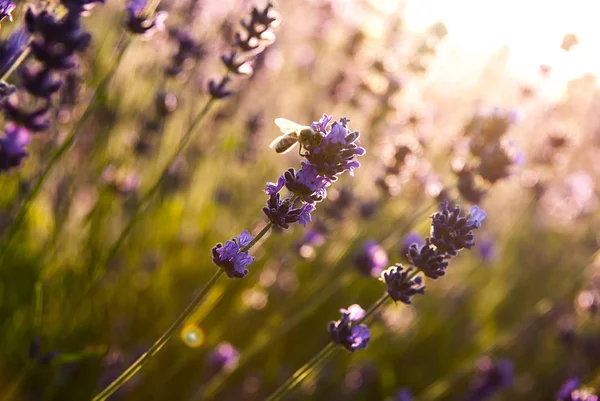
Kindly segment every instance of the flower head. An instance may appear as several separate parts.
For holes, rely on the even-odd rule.
[[[285,229],[289,228],[289,225],[296,222],[300,222],[304,226],[311,221],[311,212],[315,209],[314,205],[309,204],[305,204],[300,207],[293,207],[293,202],[290,197],[281,201],[280,193],[272,193],[267,202],[267,206],[262,209],[263,212],[275,226]]]
[[[349,351],[353,352],[358,349],[362,349],[366,348],[370,339],[370,331],[364,324],[353,326],[353,322],[359,321],[363,317],[365,312],[359,305],[356,304],[351,306],[347,309],[340,309],[342,316],[340,320],[330,322],[328,330],[332,340],[336,344],[341,345]]]
[[[344,119],[340,122],[335,121],[328,132],[324,132],[325,136],[320,145],[310,150],[306,157],[308,161],[314,168],[318,174],[323,176],[332,181],[336,180],[338,175],[342,174],[345,171],[349,171],[352,175],[354,169],[360,167],[360,163],[354,157],[365,155],[365,149],[359,146],[357,142],[359,135],[358,131],[350,132],[345,124],[348,121]],[[328,120],[324,117],[319,124],[323,125]],[[321,125],[316,127],[321,130]]]
[[[330,185],[330,180],[320,175],[318,175],[316,170],[311,164],[304,164],[300,170],[296,172],[292,167],[285,172],[285,185],[288,190],[298,195],[301,200],[308,203],[312,203],[319,202],[327,196],[326,187]]]
[[[219,371],[230,371],[234,370],[237,366],[239,359],[239,353],[236,348],[227,342],[221,342],[208,357],[209,363],[214,370]]]
[[[580,383],[578,378],[574,377],[566,381],[560,389],[555,396],[558,401],[598,401],[598,396],[593,393],[590,389],[580,387]]]
[[[477,376],[473,382],[470,394],[467,398],[468,401],[480,401],[491,397],[512,384],[514,375],[512,362],[509,360],[503,360],[494,362],[488,358],[484,358],[479,364],[477,371]]]
[[[162,11],[148,15],[146,13],[147,0],[130,0],[125,7],[128,15],[126,23],[127,28],[131,33],[143,35],[145,38],[149,38],[157,32],[165,30],[164,22],[169,14],[163,11]]]
[[[473,207],[472,211],[474,214],[467,217],[462,215],[460,206],[456,206],[450,210],[447,201],[441,204],[442,211],[435,213],[432,217],[431,242],[440,252],[444,252],[450,255],[455,256],[459,250],[472,248],[475,244],[473,230],[481,227],[481,223],[485,217],[485,212],[477,207]]]
[[[402,243],[402,247],[400,252],[402,256],[406,256],[409,251],[409,249],[412,244],[416,244],[419,248],[425,244],[425,240],[421,235],[414,231],[412,232],[411,232],[403,238]]]
[[[424,295],[425,286],[421,285],[422,281],[421,277],[409,278],[410,269],[405,270],[401,264],[397,264],[389,268],[382,273],[381,280],[385,282],[389,296],[396,302],[400,301],[406,304],[412,304],[411,297],[418,294]]]
[[[428,277],[434,279],[444,276],[449,262],[447,260],[448,256],[447,254],[432,246],[429,237],[423,246],[419,246],[415,243],[410,246],[407,256],[411,264],[423,272]]]
[[[360,250],[354,257],[354,263],[359,270],[366,275],[374,277],[379,277],[384,268],[388,266],[388,257],[386,251],[375,241],[371,240],[364,243],[363,244]]]
[[[325,133],[327,132],[327,128],[330,122],[332,121],[333,117],[329,115],[325,114],[323,114],[323,116],[319,121],[315,122],[313,122],[311,126],[313,130],[320,132]]]
[[[7,125],[4,137],[0,138],[0,170],[7,170],[11,168],[19,166],[24,158],[28,155],[26,148],[31,139],[31,135],[27,129],[19,127],[12,123],[7,124]]]
[[[0,0],[0,21],[1,21],[6,18],[8,18],[11,22],[13,19],[11,13],[16,7],[16,5],[10,0]]]
[[[412,393],[409,389],[403,388],[399,390],[398,391],[394,399],[394,401],[413,401],[414,399]]]
[[[226,241],[224,245],[221,243],[216,244],[212,249],[212,259],[215,264],[223,269],[229,278],[244,278],[248,273],[246,267],[254,261],[254,257],[250,256],[247,251],[242,251],[242,249],[252,241],[253,238],[246,230],[231,240]]]

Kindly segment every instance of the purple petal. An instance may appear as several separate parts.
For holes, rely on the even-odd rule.
[[[239,247],[244,247],[247,245],[252,241],[254,237],[247,231],[242,231],[236,238],[239,245]]]
[[[277,183],[275,183],[267,182],[267,187],[266,185],[265,193],[268,195],[273,195],[277,193],[282,189],[285,184],[286,181],[284,175],[282,175],[278,178]]]

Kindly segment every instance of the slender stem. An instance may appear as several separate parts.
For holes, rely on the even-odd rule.
[[[23,50],[15,60],[14,62],[6,72],[0,77],[0,81],[5,81],[16,69],[27,57],[30,53],[31,49],[29,46],[30,42],[31,44],[31,39],[27,44],[25,48]]]
[[[259,241],[272,227],[274,223],[270,222],[252,239],[253,240],[240,250],[240,252],[245,252],[247,251]]]
[[[3,261],[5,255],[7,250],[19,229],[31,206],[31,204],[39,192],[51,172],[63,155],[68,151],[75,140],[76,135],[90,115],[96,102],[98,93],[107,85],[119,66],[127,49],[131,43],[129,39],[120,49],[116,57],[116,60],[108,74],[102,80],[97,86],[84,112],[67,137],[51,158],[48,164],[36,182],[23,201],[0,249],[0,261]]]
[[[105,400],[122,386],[129,380],[149,361],[155,356],[182,325],[193,313],[201,303],[208,292],[214,285],[225,271],[219,268],[200,292],[185,309],[184,311],[165,332],[150,348],[150,349],[139,358],[124,372],[100,393],[94,397],[92,401],[101,401]]]
[[[336,345],[330,341],[326,346],[309,361],[295,372],[294,374],[268,397],[265,401],[275,401],[279,400],[304,380],[311,371],[313,367],[316,367],[319,363],[325,359],[336,349]]]
[[[383,305],[386,301],[387,302],[390,298],[386,291],[377,301],[366,311],[364,316],[354,324],[357,325],[361,323],[370,321],[370,320],[379,310]]]

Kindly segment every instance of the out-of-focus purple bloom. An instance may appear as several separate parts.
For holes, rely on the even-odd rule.
[[[416,243],[411,245],[407,256],[411,264],[423,272],[428,278],[436,279],[445,275],[449,263],[446,259],[450,256],[436,248],[431,246],[430,239],[428,238],[423,246],[419,247]]]
[[[497,246],[493,241],[489,240],[482,240],[477,242],[476,248],[480,257],[482,261],[486,263],[490,263],[494,261],[497,257]]]
[[[21,54],[26,47],[29,39],[29,34],[27,30],[23,29],[18,29],[9,38],[0,44],[0,75],[4,75],[11,67],[13,63]]]
[[[32,95],[41,98],[49,98],[61,88],[62,82],[58,79],[54,79],[51,70],[46,69],[36,70],[28,67],[23,69],[22,74],[24,88]]]
[[[209,92],[211,96],[215,99],[222,99],[233,95],[235,92],[227,89],[227,86],[231,79],[229,76],[224,76],[219,83],[212,79],[209,82]]]
[[[41,346],[41,342],[39,337],[34,337],[31,342],[29,350],[29,358],[43,365],[48,365],[56,358],[61,354],[58,350],[54,350],[46,352],[40,355]]]
[[[234,46],[245,52],[254,52],[274,42],[274,37],[272,30],[278,23],[278,16],[273,8],[273,4],[269,2],[265,8],[260,12],[257,8],[253,8],[249,20],[242,20],[241,24],[244,29],[242,32],[236,32],[235,37]]]
[[[239,353],[236,348],[227,342],[221,342],[210,354],[208,360],[211,366],[212,370],[218,371],[226,371],[228,372],[234,370],[237,366],[239,359]]]
[[[320,145],[308,151],[306,158],[309,162],[316,170],[318,174],[326,177],[332,181],[336,180],[338,175],[348,170],[352,175],[354,169],[359,167],[360,163],[354,157],[361,156],[365,154],[365,149],[359,146],[357,142],[359,135],[358,131],[350,132],[347,127],[340,122],[334,122],[330,130],[323,139]]]
[[[16,7],[16,5],[10,0],[0,0],[0,21],[1,21],[6,18],[8,18],[11,22],[13,19],[11,13]]]
[[[334,343],[342,346],[349,351],[353,352],[358,349],[362,349],[366,348],[370,339],[370,331],[364,324],[353,326],[353,322],[360,320],[364,315],[364,310],[358,305],[354,304],[347,309],[340,309],[342,316],[340,320],[330,322],[328,328],[331,338]]]
[[[401,252],[400,252],[402,256],[406,256],[409,250],[409,248],[412,244],[416,244],[419,248],[425,244],[425,240],[421,235],[414,231],[412,231],[403,238]]]
[[[27,129],[19,127],[12,123],[7,124],[7,125],[4,137],[0,138],[0,170],[7,170],[11,168],[19,166],[24,158],[28,155],[26,148],[31,139],[31,135]]]
[[[358,253],[354,257],[354,263],[360,272],[366,275],[374,277],[379,277],[381,273],[388,265],[389,260],[386,251],[375,241],[371,240],[364,243]]]
[[[397,392],[397,393],[394,399],[394,401],[414,401],[414,399],[412,393],[409,389],[403,388]]]
[[[250,256],[247,251],[242,251],[242,249],[252,241],[253,238],[246,230],[231,240],[226,241],[224,245],[221,243],[216,244],[212,249],[212,259],[215,264],[223,269],[229,278],[244,278],[248,273],[246,267],[254,261],[254,257]]]
[[[192,61],[196,62],[202,59],[205,54],[205,49],[202,43],[197,42],[188,31],[176,29],[178,30],[170,31],[170,36],[176,40],[178,44],[178,50],[171,58],[171,63],[166,67],[165,72],[168,76],[176,76],[182,72],[188,65],[187,61]]]
[[[492,397],[500,391],[512,385],[514,375],[512,362],[509,360],[502,360],[495,363],[488,358],[484,358],[479,364],[477,371],[477,376],[472,384],[472,388],[466,400],[471,401],[480,401]]]
[[[292,167],[285,172],[285,184],[287,189],[299,196],[299,198],[305,202],[310,203],[320,202],[327,196],[326,187],[330,185],[330,180],[320,175],[318,175],[316,170],[311,164],[304,164],[301,169],[297,173]]]
[[[555,396],[558,401],[598,401],[598,396],[594,394],[592,390],[580,387],[580,383],[578,378],[572,378],[567,380],[556,394]]]
[[[327,128],[329,124],[332,120],[333,118],[334,117],[326,114],[323,114],[323,116],[319,121],[315,122],[313,122],[311,126],[313,130],[320,132],[325,133],[327,132]]]
[[[147,15],[146,12],[147,0],[130,0],[126,6],[126,11],[128,15],[126,25],[131,33],[142,35],[147,38],[149,38],[157,32],[165,30],[164,22],[169,14],[163,11],[161,11]]]
[[[461,215],[461,207],[456,205],[453,209],[449,209],[447,201],[440,204],[442,211],[435,213],[432,217],[431,242],[440,251],[455,256],[459,250],[472,248],[475,244],[473,230],[477,228],[481,227],[481,222],[485,216],[485,212],[478,208],[474,207],[474,217],[470,216],[466,217]]]
[[[401,264],[397,264],[389,268],[382,273],[381,279],[386,285],[389,296],[396,302],[400,301],[406,304],[412,304],[411,297],[418,294],[424,295],[425,287],[422,283],[421,277],[409,278],[410,269],[405,270]]]

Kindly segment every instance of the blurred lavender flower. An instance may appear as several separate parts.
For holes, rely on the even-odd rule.
[[[490,263],[494,261],[497,257],[497,247],[494,241],[485,239],[478,242],[476,246],[479,256],[484,263]]]
[[[11,22],[13,19],[11,13],[16,7],[16,5],[10,0],[0,0],[0,21],[5,20],[3,19],[8,18]]]
[[[233,95],[235,92],[227,89],[227,86],[231,79],[229,76],[224,76],[219,83],[213,80],[209,80],[209,92],[212,97],[216,99],[222,99]]]
[[[412,304],[411,297],[418,294],[424,295],[425,287],[426,286],[422,285],[422,277],[410,278],[408,277],[411,272],[410,268],[405,270],[401,264],[393,265],[383,272],[380,279],[387,285],[387,292],[391,299],[396,302],[400,301],[406,304]]]
[[[0,170],[7,170],[20,165],[22,161],[28,154],[25,148],[29,143],[31,139],[31,135],[27,129],[19,127],[12,123],[8,123],[6,129],[5,136],[0,139]]]
[[[208,357],[208,361],[211,369],[210,370],[215,372],[219,372],[223,371],[230,372],[236,368],[239,360],[239,353],[236,348],[227,342],[221,342]]]
[[[475,246],[473,230],[481,227],[481,223],[485,217],[485,213],[478,206],[474,206],[471,210],[472,214],[468,216],[462,216],[460,206],[455,206],[451,211],[448,206],[448,201],[441,204],[442,211],[436,213],[432,216],[431,243],[440,251],[455,256],[459,250],[464,248],[469,249]]]
[[[18,29],[7,39],[0,43],[0,76],[3,76],[10,69],[14,62],[21,54],[28,44],[29,34],[27,30],[23,29]]]
[[[386,251],[375,241],[371,240],[364,243],[363,244],[359,252],[353,258],[355,266],[357,267],[359,271],[366,275],[374,277],[379,277],[384,268],[388,266],[388,257]]]
[[[212,249],[212,259],[215,264],[223,269],[229,278],[244,278],[248,273],[246,267],[254,261],[254,257],[250,256],[247,251],[240,251],[251,242],[253,238],[248,231],[244,231],[232,240],[226,241],[225,245],[218,243]]]
[[[495,363],[487,357],[478,363],[477,372],[477,376],[472,384],[472,388],[469,394],[466,398],[467,401],[480,401],[489,398],[493,396],[503,389],[512,385],[514,373],[513,372],[513,363],[509,360],[502,360]]]
[[[402,247],[400,253],[403,256],[407,256],[409,249],[412,244],[416,244],[419,248],[425,244],[425,239],[421,235],[414,231],[412,231],[403,238],[402,243]]]
[[[347,128],[348,119],[343,118],[338,122],[334,122],[329,132],[323,131],[318,131],[326,134],[320,145],[308,151],[306,158],[312,166],[316,169],[317,173],[326,177],[332,181],[337,180],[337,175],[341,174],[345,171],[349,171],[352,176],[354,169],[360,167],[360,163],[355,160],[355,156],[361,156],[365,154],[365,149],[359,146],[356,142],[360,136],[358,131],[350,132]],[[325,114],[319,122],[314,124],[319,130],[323,127],[327,127],[331,117]]]
[[[358,349],[362,349],[366,348],[370,339],[370,330],[364,325],[352,326],[352,323],[360,320],[364,316],[365,312],[359,305],[355,304],[345,309],[339,309],[342,315],[341,320],[330,322],[328,330],[334,343],[342,346],[349,351],[353,352]]]
[[[591,389],[580,388],[579,378],[572,378],[567,380],[556,394],[555,396],[558,401],[598,401],[598,396],[593,393]]]
[[[151,37],[157,32],[166,30],[164,23],[169,13],[162,11],[146,15],[147,0],[131,0],[126,4],[127,18],[126,25],[129,31],[133,34],[143,35],[144,37],[149,39]]]
[[[29,358],[43,365],[48,365],[56,358],[60,355],[60,351],[56,350],[49,351],[42,354],[40,354],[41,346],[41,342],[40,338],[36,336],[32,340],[30,344],[29,353]]]
[[[170,32],[171,37],[175,39],[178,45],[178,51],[170,58],[170,64],[166,67],[165,72],[166,76],[174,77],[178,75],[187,67],[188,61],[194,63],[202,59],[206,53],[203,45],[192,38],[191,34],[189,32],[182,30],[177,30]]]
[[[409,389],[403,388],[397,392],[397,393],[393,401],[414,401],[414,399],[412,393]]]

